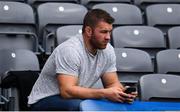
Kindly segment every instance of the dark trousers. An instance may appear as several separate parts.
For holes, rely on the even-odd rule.
[[[31,110],[34,111],[77,111],[79,110],[80,102],[83,100],[79,99],[64,99],[59,95],[53,95],[55,96],[50,96],[40,100],[36,103],[31,105]]]

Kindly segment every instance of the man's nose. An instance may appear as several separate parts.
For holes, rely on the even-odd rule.
[[[110,32],[109,34],[108,32],[105,38],[106,40],[110,40],[111,36]]]

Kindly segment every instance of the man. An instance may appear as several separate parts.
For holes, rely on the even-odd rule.
[[[84,19],[83,26],[83,33],[66,41],[57,47],[53,52],[47,61],[40,75],[35,84],[29,97],[28,103],[32,106],[32,110],[78,110],[80,102],[84,99],[92,98],[96,99],[105,98],[117,102],[132,102],[135,97],[136,97],[137,93],[128,94],[124,93],[125,88],[121,85],[117,77],[116,70],[116,59],[113,47],[109,43],[112,30],[112,24],[114,20],[108,13],[100,9],[93,9],[87,13]],[[91,87],[101,78],[103,83],[104,88],[100,89],[95,89]]]

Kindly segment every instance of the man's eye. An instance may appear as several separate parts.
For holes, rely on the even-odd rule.
[[[108,33],[108,31],[102,31],[102,33]]]

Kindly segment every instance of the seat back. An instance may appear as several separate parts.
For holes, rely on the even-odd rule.
[[[79,1],[77,0],[27,0],[28,4],[32,5],[33,7],[37,7],[39,5],[43,3],[52,2],[56,2],[61,3],[59,2],[65,3],[63,2],[68,3],[66,2],[71,3],[79,3]]]
[[[141,77],[138,84],[139,84],[139,92],[138,92],[140,96],[139,95],[140,100],[145,101],[180,101],[180,93],[179,95],[180,89],[179,85],[180,83],[180,76],[175,75],[159,74],[148,74]]]
[[[147,6],[154,4],[171,4],[169,3],[175,4],[179,4],[180,2],[179,0],[134,0],[134,4],[141,8],[143,10],[145,10]]]
[[[118,76],[121,82],[124,83],[137,83],[140,77],[145,74],[149,73],[153,73],[154,72],[151,59],[149,55],[149,54],[144,51],[136,49],[124,48],[115,48],[116,60],[116,64]]]
[[[180,47],[180,27],[172,27],[174,28],[170,28],[168,31],[168,38],[169,48],[172,49],[179,49]]]
[[[157,4],[155,5],[147,6],[145,14],[146,13],[147,24],[150,26],[154,26],[159,28],[165,33],[167,33],[167,31],[170,27],[180,25],[180,4]]]
[[[1,64],[0,70],[1,68],[0,73],[1,75],[4,74],[8,73],[10,71],[29,71],[27,70],[34,71],[38,71],[40,70],[39,66],[39,62],[37,56],[31,51],[23,49],[0,49],[0,66]]]
[[[175,74],[175,73],[180,75],[180,50],[172,49],[167,49],[169,50],[164,50],[157,53],[156,59],[157,65],[157,72],[160,73],[166,74],[167,73],[171,73]]]
[[[143,22],[141,12],[139,8],[134,5],[129,4],[113,3],[101,3],[103,4],[99,4],[95,5],[92,7],[93,9],[98,8],[102,9],[106,11],[110,14],[111,14],[111,16],[115,18],[114,26],[115,25],[135,25],[142,24]]]
[[[131,2],[131,0],[80,0],[80,3],[84,5],[90,9],[95,5],[101,3],[126,3],[130,4]]]
[[[65,25],[80,25],[83,23],[83,19],[87,11],[87,9],[83,6],[78,4],[68,3],[47,3],[39,5],[38,9],[38,13],[39,29],[41,38],[43,41],[43,46],[46,52],[47,53],[51,53],[55,46],[55,32],[58,27]],[[49,12],[48,13],[48,14],[45,13]]]
[[[166,42],[163,34],[162,31],[156,28],[148,26],[120,26],[122,27],[117,27],[113,30],[112,35],[113,38],[112,39],[113,46],[116,48],[134,48],[143,50],[149,53],[152,58],[154,58],[155,57],[157,52],[161,50],[166,49]]]
[[[0,14],[0,37],[1,35],[0,42],[0,48],[6,48],[4,49],[10,48],[27,49],[36,52],[38,51],[38,39],[36,33],[36,25],[33,11],[31,7],[27,4],[18,2],[10,2],[0,1],[0,9],[1,7]]]
[[[57,39],[57,43],[58,45],[62,43],[68,39],[76,35],[81,34],[82,34],[82,25],[66,25],[68,26],[63,26],[57,29],[56,34]]]
[[[28,1],[26,0],[0,0],[1,1],[8,1],[12,2],[10,1],[15,2],[21,2],[26,3]]]

